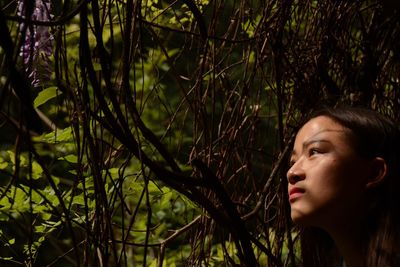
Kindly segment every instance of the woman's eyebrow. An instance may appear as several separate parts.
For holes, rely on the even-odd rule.
[[[344,132],[344,130],[336,130],[330,129],[325,129],[313,135],[315,136],[310,137],[310,139],[303,142],[302,147],[303,150],[307,148],[309,146],[314,143],[321,142],[327,143],[331,144],[332,143],[328,140],[322,138],[318,138],[314,137],[324,132]],[[293,149],[290,155],[290,159],[297,155],[296,151]]]
[[[317,139],[306,140],[308,141],[303,142],[303,146],[302,144],[303,150],[312,144],[317,143],[327,143],[331,144],[332,143],[328,140],[324,139],[319,139],[315,138]]]
[[[304,142],[303,142],[302,146],[302,150],[306,150],[307,147],[314,143],[327,143],[331,144],[331,142],[327,140],[323,139],[310,139],[312,140],[308,140]],[[296,151],[294,150],[292,150],[292,152],[290,156],[290,160],[292,160],[293,157],[297,155]]]
[[[330,141],[325,139],[326,138],[318,138],[317,136],[322,133],[327,132],[344,132],[344,130],[343,130],[326,129],[319,132],[318,132],[311,137],[307,140],[303,142],[303,146],[302,144],[303,149],[314,143],[321,142],[331,143]]]

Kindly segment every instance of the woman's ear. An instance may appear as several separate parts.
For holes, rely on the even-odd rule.
[[[386,176],[387,172],[387,166],[386,162],[383,158],[379,157],[377,157],[373,159],[372,164],[372,173],[369,180],[367,181],[366,186],[367,189],[373,188],[377,186],[383,182]]]

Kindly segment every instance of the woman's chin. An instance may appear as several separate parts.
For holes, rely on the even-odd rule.
[[[305,226],[312,226],[313,224],[311,219],[309,215],[308,217],[307,214],[302,213],[298,211],[293,211],[292,209],[291,214],[291,218],[293,222],[294,223],[298,225]]]

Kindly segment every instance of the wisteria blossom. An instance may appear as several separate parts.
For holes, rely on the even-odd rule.
[[[53,37],[50,32],[50,28],[47,26],[39,25],[27,26],[21,22],[20,27],[21,31],[26,30],[26,35],[22,45],[20,55],[22,56],[25,69],[31,82],[34,87],[39,87],[45,82],[49,80],[52,72],[51,67],[51,62],[50,58],[53,48]],[[34,0],[34,9],[30,18],[34,21],[48,21],[52,18],[50,0]],[[18,9],[17,14],[25,19],[26,9],[24,0],[18,0]]]

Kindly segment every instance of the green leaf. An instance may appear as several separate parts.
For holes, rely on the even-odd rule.
[[[35,226],[35,232],[38,233],[45,233],[47,228],[46,227],[45,225],[37,225],[39,226]]]
[[[55,97],[60,94],[61,94],[56,86],[52,86],[54,87],[49,87],[40,92],[34,101],[34,107],[36,108],[41,105],[45,103],[49,100]]]
[[[4,260],[5,261],[12,261],[13,259],[13,257],[0,257],[0,259]],[[15,263],[14,260],[13,262]]]
[[[46,221],[50,219],[52,215],[49,213],[42,213],[40,214],[42,219]]]
[[[42,173],[43,173],[43,169],[42,168],[38,163],[34,161],[33,163],[32,161],[32,175],[33,179],[38,179],[40,178]]]
[[[63,160],[63,159],[71,163],[77,163],[78,161],[78,159],[76,155],[70,154],[68,155],[67,156],[58,158],[59,160]]]
[[[102,69],[101,64],[99,63],[93,63],[94,72],[95,71],[101,71]]]
[[[55,131],[42,135],[41,141],[45,142],[49,142],[53,143],[58,142],[65,142],[72,141],[73,139],[72,127],[68,127],[64,129],[58,129]]]
[[[5,169],[8,165],[8,163],[6,162],[1,162],[0,165],[0,169]]]
[[[85,205],[85,203],[83,194],[75,196],[74,197],[72,203],[72,204],[83,205],[81,206]]]

